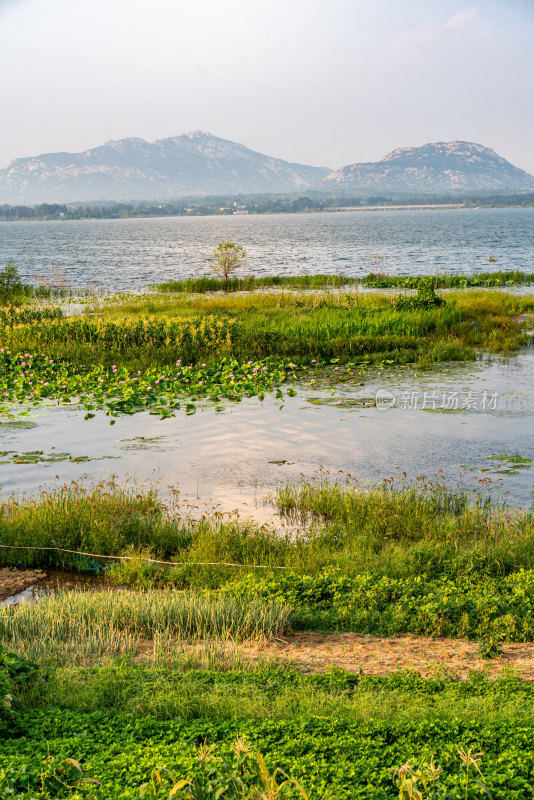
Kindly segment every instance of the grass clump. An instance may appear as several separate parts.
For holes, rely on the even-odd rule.
[[[511,509],[480,494],[474,496],[462,491],[453,491],[442,485],[421,479],[412,484],[404,479],[395,482],[386,481],[377,487],[360,487],[355,479],[331,482],[321,476],[316,480],[288,484],[276,492],[276,502],[281,513],[293,519],[308,523],[308,543],[318,569],[336,565],[347,575],[368,572],[398,578],[424,574],[428,577],[471,575],[506,575],[525,568],[534,569],[534,521],[532,512]]]
[[[59,552],[56,547],[93,553],[92,565],[103,567],[111,562],[102,559],[99,563],[97,556],[126,555],[134,556],[124,568],[123,576],[128,583],[150,584],[151,576],[158,572],[157,565],[147,565],[143,557],[148,554],[160,559],[186,562],[169,568],[175,582],[182,587],[220,586],[236,569],[222,565],[200,567],[197,562],[230,562],[240,564],[275,566],[284,562],[286,550],[293,551],[288,539],[281,537],[273,530],[235,517],[228,519],[217,517],[195,520],[167,508],[154,489],[124,488],[111,481],[85,486],[74,482],[41,493],[37,496],[9,497],[0,503],[1,560],[6,564],[22,567],[58,567],[72,569],[83,569],[85,562],[79,555]]]
[[[228,596],[215,597],[176,592],[149,591],[142,593],[127,591],[116,592],[110,591],[79,592],[65,590],[42,597],[37,604],[23,603],[17,606],[0,609],[0,641],[14,652],[42,663],[63,664],[96,663],[106,658],[122,656],[138,657],[142,652],[143,642],[152,641],[156,649],[169,649],[174,641],[215,640],[223,642],[278,637],[287,629],[290,610],[287,606],[276,603],[245,600]]]
[[[176,526],[172,532],[165,520],[161,503],[154,490],[137,491],[126,489],[111,482],[93,485],[89,488],[73,483],[61,486],[51,492],[43,491],[37,496],[9,497],[0,503],[0,537],[3,547],[0,551],[2,560],[13,566],[25,567],[30,566],[80,568],[83,559],[74,555],[59,553],[55,548],[86,551],[107,555],[118,555],[131,546],[144,547],[149,545],[157,551],[170,546],[170,540],[174,538],[174,547],[179,547],[182,528]],[[32,549],[6,549],[9,545],[27,547]]]
[[[432,279],[428,279],[425,282],[421,281],[418,286],[416,297],[408,297],[400,295],[396,297],[395,302],[396,309],[411,309],[430,308],[443,305],[446,301],[441,297],[436,294]]]
[[[204,276],[196,278],[189,278],[182,280],[175,280],[156,284],[154,288],[160,292],[193,293],[204,293],[216,291],[250,291],[267,288],[318,289],[327,287],[336,288],[355,283],[356,279],[337,274],[327,275],[321,274],[315,275],[285,276],[280,275],[256,277],[251,275],[242,278],[230,277],[226,283],[222,278]]]

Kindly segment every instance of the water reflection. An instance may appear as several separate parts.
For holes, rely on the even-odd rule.
[[[0,451],[12,453],[0,460],[0,478],[3,494],[35,491],[38,486],[73,480],[104,480],[115,474],[119,479],[179,488],[181,501],[193,514],[214,507],[223,512],[233,511],[281,524],[264,500],[274,489],[287,481],[313,476],[321,466],[335,476],[340,469],[367,483],[406,472],[411,479],[423,474],[432,480],[441,475],[449,485],[471,488],[480,480],[493,484],[491,490],[507,497],[510,503],[524,507],[531,505],[534,470],[528,463],[515,467],[491,458],[502,454],[534,458],[532,444],[534,351],[526,350],[519,357],[472,364],[448,364],[424,373],[402,368],[346,376],[341,370],[313,376],[299,386],[296,397],[286,397],[283,403],[267,396],[263,402],[250,399],[218,413],[210,405],[201,406],[193,417],[180,414],[165,421],[146,414],[118,418],[113,428],[103,413],[85,422],[81,410],[70,408],[47,408],[24,420],[0,424]],[[31,452],[69,454],[69,459],[14,463],[12,455]],[[423,407],[423,396],[448,397],[454,393],[459,395],[458,407],[446,409]],[[485,396],[497,396],[495,407],[470,404],[462,408],[460,399]],[[393,407],[376,407],[376,394],[385,391],[396,397]],[[417,394],[418,405],[402,401]]]

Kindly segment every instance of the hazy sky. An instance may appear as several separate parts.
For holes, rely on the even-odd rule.
[[[0,167],[14,158],[61,150],[79,151],[111,139],[136,136],[151,140],[201,128],[273,156],[334,168],[357,161],[375,160],[399,145],[418,145],[430,141],[465,139],[486,144],[519,166],[534,173],[534,0],[268,0],[4,0],[0,0],[0,106],[1,112]]]

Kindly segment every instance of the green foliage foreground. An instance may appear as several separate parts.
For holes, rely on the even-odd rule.
[[[466,756],[470,753],[480,766],[480,751],[485,784],[496,797],[530,800],[532,794],[534,729],[533,686],[509,675],[494,681],[474,672],[466,682],[445,674],[427,680],[414,673],[395,673],[379,678],[334,669],[324,674],[304,675],[290,669],[264,666],[238,671],[137,667],[123,659],[108,667],[66,668],[45,671],[9,656],[11,662],[21,663],[12,692],[18,719],[4,732],[0,756],[0,797],[50,798],[55,797],[136,798],[153,790],[166,799],[173,786],[182,781],[207,793],[192,796],[215,798],[215,784],[206,791],[207,779],[225,788],[221,798],[257,796],[233,794],[240,784],[228,785],[236,777],[246,778],[249,786],[266,789],[266,777],[273,792],[258,797],[302,796],[294,782],[287,783],[279,768],[301,783],[310,798],[394,800],[399,795],[402,774],[415,779],[421,769],[426,777],[431,756],[444,768],[434,788],[453,800],[478,798],[477,769],[466,771]],[[258,759],[251,750],[263,752],[266,761]],[[403,772],[393,770],[404,764]]]
[[[152,778],[158,784],[154,769],[162,776],[162,797],[167,798],[175,779],[186,779],[200,788],[208,770],[214,781],[226,776],[217,757],[232,763],[232,742],[240,736],[265,755],[266,769],[270,776],[279,768],[301,783],[310,798],[338,800],[392,800],[399,797],[399,788],[392,783],[393,771],[410,758],[412,765],[433,755],[445,771],[439,780],[443,793],[434,796],[456,800],[482,798],[475,769],[468,772],[458,758],[459,747],[465,755],[484,753],[481,765],[485,782],[495,798],[530,800],[532,793],[534,723],[509,719],[495,724],[480,720],[463,721],[428,719],[422,721],[336,718],[313,715],[283,720],[247,719],[244,715],[228,720],[160,720],[147,716],[103,711],[91,712],[35,709],[22,713],[23,736],[4,744],[0,756],[0,770],[4,768],[4,787],[13,773],[22,775],[22,797],[59,797],[45,785],[40,793],[39,777],[31,774],[37,758],[45,760],[50,752],[59,754],[58,762],[69,755],[83,765],[85,777],[101,782],[91,797],[129,800],[140,796],[139,788]],[[283,781],[278,775],[271,792],[243,795],[257,798],[298,797],[298,790],[285,796],[279,788]],[[205,742],[216,747],[210,764],[200,764],[194,750]],[[195,797],[217,798],[215,789]],[[238,796],[227,790],[219,796],[230,799]],[[184,792],[177,797],[192,796]]]

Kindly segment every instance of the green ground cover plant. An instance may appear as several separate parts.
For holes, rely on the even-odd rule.
[[[467,773],[459,771],[458,754],[483,753],[484,782],[490,791],[526,800],[532,790],[533,686],[509,673],[494,681],[477,672],[464,681],[444,672],[428,679],[408,672],[372,677],[335,668],[323,674],[305,675],[287,667],[257,663],[240,670],[229,669],[221,654],[215,669],[192,670],[184,659],[170,667],[138,665],[124,656],[104,666],[69,667],[32,671],[32,681],[19,681],[13,692],[18,712],[17,727],[5,730],[0,755],[0,797],[23,797],[92,796],[100,798],[138,798],[141,792],[168,792],[182,779],[199,789],[207,777],[221,784],[240,774],[235,744],[256,761],[247,772],[251,786],[277,789],[300,790],[295,783],[285,784],[287,773],[298,780],[310,798],[398,798],[400,775],[413,776],[433,757],[444,767],[439,783],[453,800],[465,797]],[[55,653],[57,642],[49,642],[49,653]],[[468,798],[480,797],[473,785]],[[10,661],[28,664],[8,653]],[[210,754],[204,766],[197,758]],[[264,762],[264,779],[258,772]]]
[[[237,717],[287,719],[310,716],[332,717],[349,720],[459,720],[467,723],[481,714],[486,722],[532,722],[534,717],[532,683],[520,680],[510,669],[495,680],[480,672],[472,672],[464,681],[443,669],[441,674],[424,678],[416,672],[394,672],[381,676],[350,672],[334,667],[324,673],[304,674],[285,665],[265,660],[245,661],[238,667],[230,662],[221,647],[211,660],[211,667],[196,664],[184,654],[175,658],[170,668],[167,664],[122,658],[110,663],[85,667],[59,666],[18,690],[17,701],[21,707],[45,709],[52,705],[66,713],[81,709],[89,712],[104,711],[111,713],[118,709],[127,714],[151,716],[163,720],[181,719],[185,720],[204,719],[231,720]]]
[[[269,580],[261,577],[245,577],[230,584],[228,591],[235,595],[285,602],[292,606],[291,624],[294,630],[351,631],[387,636],[403,633],[440,637],[480,639],[484,643],[492,639],[496,641],[533,641],[532,607],[534,602],[534,571],[527,570],[502,578],[486,578],[473,574],[453,579],[445,577],[432,579],[423,573],[402,579],[378,576],[367,572],[349,578],[338,571],[328,571],[318,576],[306,576],[291,574],[276,576]],[[485,647],[482,654],[494,653],[494,649]]]
[[[228,800],[274,800],[278,798],[300,798],[308,800],[308,796],[302,787],[279,768],[269,771],[261,754],[254,751],[243,737],[238,737],[233,744],[229,756],[221,756],[215,747],[202,744],[195,748],[196,764],[188,770],[187,777],[179,777],[168,767],[152,768],[148,780],[139,786],[137,797],[152,800],[171,800],[175,798],[194,798],[198,800],[208,800],[212,798],[224,798]],[[24,797],[31,792],[34,798],[54,798],[58,797],[85,798],[109,796],[98,779],[84,777],[83,769],[76,759],[48,756],[39,764],[25,764],[19,769],[9,769],[0,776],[0,797]],[[120,793],[120,786],[111,788],[113,797]]]
[[[484,782],[495,796],[515,800],[530,800],[532,793],[532,756],[534,729],[532,723],[508,721],[495,724],[481,720],[461,721],[355,720],[311,716],[282,720],[236,718],[231,720],[163,720],[120,713],[49,710],[27,710],[22,717],[25,736],[4,744],[0,756],[0,769],[28,770],[38,757],[46,759],[50,750],[60,754],[58,760],[75,750],[84,775],[102,782],[96,798],[139,798],[139,787],[148,781],[154,768],[171,770],[174,776],[192,778],[199,773],[194,745],[216,746],[218,755],[230,760],[236,737],[245,737],[250,746],[263,754],[269,775],[279,768],[306,788],[309,798],[392,800],[399,797],[399,788],[393,784],[394,770],[409,759],[413,763],[433,757],[445,769],[441,779],[452,800],[465,800],[465,766],[458,758],[458,751],[483,754]],[[468,800],[483,796],[474,783],[467,791]]]

